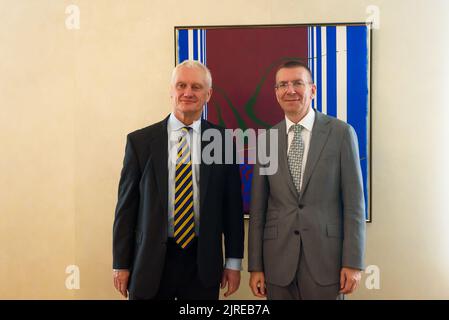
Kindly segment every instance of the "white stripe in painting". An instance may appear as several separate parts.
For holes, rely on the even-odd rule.
[[[188,29],[188,58],[189,60],[193,60],[194,55],[193,54],[193,32],[195,32],[191,29]]]
[[[346,33],[346,26],[337,26],[336,31],[336,47],[337,55],[336,59],[337,83],[337,118],[345,122],[347,121],[347,56]]]
[[[206,31],[203,29],[202,28],[200,35],[201,33],[202,45],[201,51],[202,53],[202,58],[201,62],[205,65],[206,65]],[[203,109],[204,119],[206,119],[207,121],[208,115],[208,104],[206,103]]]
[[[312,65],[313,61],[312,54],[312,49],[311,47],[312,43],[311,38],[312,40],[312,32],[311,34],[312,27],[307,27],[307,33],[308,31],[307,40],[307,47],[308,51],[307,58],[307,64],[310,70],[312,70]],[[314,102],[312,99],[311,104],[312,102],[312,107],[314,107]],[[312,76],[313,78],[313,75]]]
[[[207,60],[206,43],[206,30],[203,30],[203,62],[207,67]],[[206,102],[205,111],[205,117],[207,120],[208,116],[208,105]]]
[[[370,63],[371,54],[370,56],[371,48],[370,50],[371,42],[368,35],[367,41],[367,83],[368,97],[369,97],[371,93],[370,92],[371,85],[370,82],[370,68],[371,62]],[[368,98],[368,114],[371,107],[370,105],[370,101]],[[367,130],[367,132],[370,132],[369,126]],[[367,29],[368,34],[369,34],[369,29]],[[369,125],[369,120],[368,122],[368,127]],[[368,140],[369,138],[370,134],[369,136],[368,134]],[[370,159],[370,157],[367,158]]]
[[[326,78],[327,70],[327,56],[326,35],[326,27],[321,27],[321,56],[322,60],[321,67],[321,103],[322,113],[327,114],[327,76]]]

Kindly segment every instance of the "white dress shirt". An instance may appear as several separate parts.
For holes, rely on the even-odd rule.
[[[301,168],[301,177],[304,177],[304,173],[306,165],[312,132],[314,122],[315,118],[315,111],[310,107],[309,111],[304,118],[300,120],[298,124],[300,124],[303,128],[301,132],[301,136],[304,144],[304,151]],[[288,137],[288,144],[287,155],[294,137],[294,131],[289,131],[290,127],[296,123],[293,122],[285,116],[286,122],[286,130]],[[302,188],[303,179],[301,179],[300,188]]]
[[[168,139],[168,199],[168,236],[173,238],[174,230],[174,215],[175,181],[177,154],[178,153],[177,146],[179,139],[182,134],[182,128],[187,127],[193,128],[189,132],[189,137],[187,139],[187,143],[189,144],[192,162],[192,175],[193,197],[193,208],[195,220],[195,232],[197,236],[199,236],[200,212],[200,207],[199,203],[200,195],[199,184],[200,174],[199,161],[201,153],[201,146],[200,142],[201,132],[201,119],[194,121],[191,125],[187,126],[177,119],[172,113],[169,118],[167,123]]]
[[[168,204],[168,236],[173,238],[174,230],[174,210],[175,188],[175,180],[177,153],[177,143],[182,132],[183,127],[189,127],[193,129],[189,131],[190,139],[187,139],[190,149],[192,162],[193,202],[195,222],[195,230],[196,236],[199,236],[200,216],[200,174],[201,152],[201,118],[193,122],[191,125],[187,126],[175,117],[172,112],[169,117],[167,125],[168,139]],[[225,268],[235,270],[241,270],[241,259],[233,258],[227,258],[225,264]]]

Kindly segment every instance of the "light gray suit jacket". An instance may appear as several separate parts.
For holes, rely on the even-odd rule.
[[[259,170],[265,167],[258,162],[254,168],[251,200],[249,234],[249,256],[248,271],[264,271],[266,282],[280,286],[286,286],[292,282],[296,274],[300,254],[303,254],[314,280],[322,286],[339,283],[341,267],[349,267],[359,269],[364,269],[365,227],[365,208],[357,139],[354,129],[344,122],[316,111],[316,115],[300,195],[296,191],[288,168],[286,122],[282,121],[269,130],[278,130],[278,171],[272,175],[261,175]]]

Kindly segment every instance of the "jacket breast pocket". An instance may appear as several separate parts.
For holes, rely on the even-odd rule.
[[[319,160],[318,165],[323,167],[330,168],[335,166],[340,163],[338,161],[336,156],[324,156],[326,157],[321,157]]]
[[[269,210],[268,212],[267,210],[266,217],[266,221],[269,221],[274,220],[278,218],[278,213],[277,211]]]

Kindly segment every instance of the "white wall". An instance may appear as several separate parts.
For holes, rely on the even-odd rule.
[[[113,214],[126,133],[158,120],[169,112],[168,83],[174,60],[173,27],[182,25],[280,24],[365,21],[369,4],[379,6],[380,28],[373,33],[372,123],[373,219],[367,230],[367,264],[379,266],[381,273],[380,290],[367,290],[363,285],[353,298],[368,299],[412,299],[449,298],[449,205],[447,201],[449,153],[446,146],[448,138],[449,68],[448,58],[449,2],[435,0],[349,1],[255,0],[202,1],[148,0],[119,1],[103,0],[44,1],[2,0],[0,6],[0,133],[2,144],[0,163],[0,278],[0,298],[118,298],[111,281],[111,237]],[[81,30],[70,31],[65,28],[65,6],[75,3],[81,9]],[[65,266],[77,263],[81,272],[81,290],[70,291],[65,288]],[[249,298],[248,275],[244,272],[241,288],[235,298]]]

